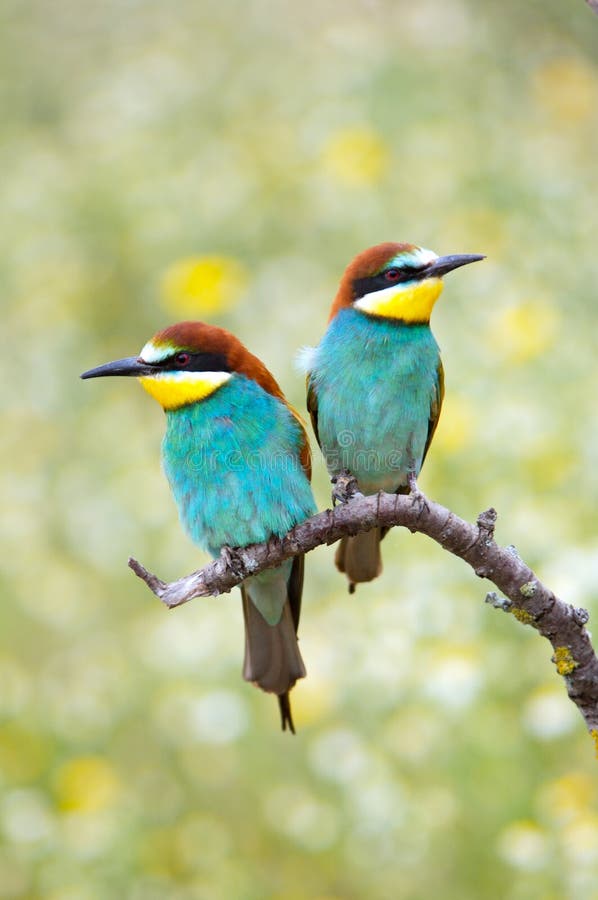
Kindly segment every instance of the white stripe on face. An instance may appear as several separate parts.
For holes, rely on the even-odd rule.
[[[417,267],[428,265],[438,259],[438,255],[432,251],[425,248],[418,247],[413,250],[401,253],[388,262],[384,268],[395,266],[399,268],[407,265],[411,265]]]
[[[175,352],[175,348],[171,346],[165,345],[160,346],[156,345],[150,340],[143,347],[140,354],[140,358],[144,361],[150,364],[157,364],[163,361]]]

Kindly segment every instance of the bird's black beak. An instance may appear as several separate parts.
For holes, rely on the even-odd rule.
[[[149,365],[139,358],[135,357],[130,357],[110,362],[84,372],[80,377],[84,379],[109,376],[122,376],[139,377],[145,375],[156,374],[156,367]]]
[[[439,257],[424,270],[423,274],[425,278],[432,277],[442,277],[447,273],[459,267],[484,259],[486,255],[472,254],[458,254]]]

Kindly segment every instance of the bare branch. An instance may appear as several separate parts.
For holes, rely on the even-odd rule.
[[[468,523],[446,508],[420,494],[399,495],[382,493],[367,497],[360,494],[350,480],[337,480],[334,491],[335,498],[347,502],[318,514],[298,525],[282,538],[271,538],[268,542],[235,549],[223,548],[220,557],[200,570],[170,583],[163,582],[134,559],[129,559],[129,566],[170,609],[195,598],[228,592],[246,578],[296,555],[339,540],[343,535],[352,535],[379,526],[402,526],[430,537],[446,550],[469,564],[477,575],[492,582],[505,597],[492,592],[486,597],[490,604],[511,613],[521,622],[534,628],[551,643],[554,650],[553,661],[559,674],[564,678],[569,697],[578,707],[598,747],[598,662],[585,626],[588,620],[588,611],[575,608],[556,597],[521,559],[513,546],[501,547],[493,540],[496,510],[490,509],[480,514],[475,525]]]

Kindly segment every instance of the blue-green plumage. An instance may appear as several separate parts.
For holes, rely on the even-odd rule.
[[[429,439],[431,414],[439,407],[442,386],[439,350],[428,324],[409,325],[400,322],[365,315],[354,309],[341,309],[331,323],[314,355],[309,381],[310,393],[317,398],[317,428],[319,440],[331,475],[347,469],[356,477],[363,492],[394,491],[407,484],[408,473],[419,474]]]
[[[257,383],[241,375],[236,375],[204,400],[167,412],[167,426],[162,448],[164,469],[177,504],[182,524],[192,540],[216,556],[223,545],[240,546],[265,541],[272,535],[282,536],[296,524],[314,513],[315,507],[309,482],[300,462],[302,431],[296,419],[282,401],[268,393]]]

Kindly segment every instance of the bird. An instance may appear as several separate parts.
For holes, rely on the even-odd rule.
[[[305,426],[266,366],[229,331],[202,322],[186,321],[166,327],[145,344],[139,355],[101,365],[80,375],[84,379],[111,376],[134,376],[166,412],[166,429],[162,445],[162,463],[185,531],[196,544],[217,557],[223,548],[241,547],[266,541],[273,535],[280,537],[316,512],[310,483],[311,453]],[[244,579],[241,586],[245,631],[243,678],[278,697],[282,729],[295,731],[288,691],[307,674],[297,640],[304,575],[304,555],[298,555],[280,565]]]
[[[382,491],[415,494],[421,499],[416,482],[438,423],[444,395],[444,375],[439,348],[430,328],[430,315],[443,287],[442,277],[456,268],[484,259],[483,254],[437,256],[434,252],[410,243],[384,242],[360,252],[346,268],[331,308],[327,328],[317,348],[303,348],[300,361],[307,374],[307,405],[316,437],[333,480],[344,472],[354,476],[362,493],[369,495]],[[341,538],[335,557],[336,567],[347,576],[351,594],[357,584],[374,580],[382,571],[380,542],[388,529],[375,528],[369,531]]]

